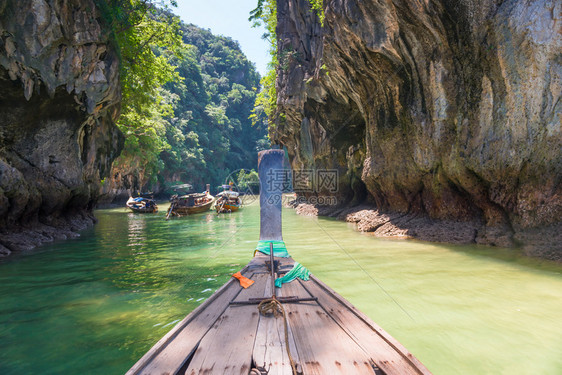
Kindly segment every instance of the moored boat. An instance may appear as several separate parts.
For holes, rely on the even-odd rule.
[[[225,190],[217,194],[216,199],[215,208],[218,213],[226,213],[238,211],[241,208],[242,204],[240,197],[240,193],[232,190],[232,187],[229,185],[224,185],[221,187]]]
[[[168,211],[167,218],[170,216],[181,216],[205,212],[209,210],[216,199],[209,193],[209,185],[207,185],[207,191],[200,193],[192,193],[180,195],[176,194],[170,198],[171,203]]]
[[[153,199],[142,197],[132,198],[134,197],[130,197],[126,203],[126,207],[132,211],[138,213],[154,213],[158,212],[158,207],[156,203]]]
[[[258,166],[260,174],[260,238],[252,260],[209,298],[181,321],[137,362],[125,375],[146,374],[285,374],[344,374],[403,375],[407,374],[430,375],[426,367],[397,341],[333,290],[292,259],[287,250],[281,234],[281,191],[268,190],[265,182],[269,171],[282,169],[283,150],[261,151]]]

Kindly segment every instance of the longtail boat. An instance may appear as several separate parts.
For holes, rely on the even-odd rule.
[[[126,375],[147,374],[254,374],[343,374],[430,374],[423,364],[398,342],[370,319],[289,256],[282,238],[281,225],[281,191],[270,188],[283,184],[270,184],[271,171],[281,169],[284,155],[283,150],[266,150],[259,153],[260,197],[260,237],[253,259],[208,299],[180,322],[158,342],[128,371]]]
[[[229,185],[222,185],[223,191],[217,194],[216,198],[215,207],[217,213],[228,213],[237,211],[241,208],[242,204],[240,197],[240,193],[232,190],[232,187]]]
[[[126,203],[126,207],[132,211],[138,213],[154,213],[158,212],[158,207],[155,201],[149,198],[141,197],[134,198],[131,196]]]
[[[173,195],[170,199],[171,204],[168,210],[167,217],[174,216],[181,216],[199,213],[209,211],[215,200],[215,198],[209,193],[209,185],[207,185],[206,191],[201,193],[192,193],[180,195],[179,194]]]

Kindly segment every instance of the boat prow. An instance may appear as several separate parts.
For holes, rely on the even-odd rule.
[[[330,375],[371,374],[403,375],[408,374],[430,374],[423,364],[380,327],[289,256],[281,236],[281,192],[264,189],[266,176],[282,168],[283,150],[260,151],[258,165],[261,185],[260,194],[260,239],[253,259],[208,299],[180,322],[148,351],[127,373],[128,375],[169,374],[193,375],[198,374],[326,374]],[[279,182],[271,186],[283,186]]]
[[[305,374],[430,374],[423,364],[398,342],[370,319],[312,274],[307,282],[297,278],[277,289],[277,298],[283,302],[284,317],[266,316],[259,314],[257,300],[270,298],[272,294],[271,277],[269,271],[269,257],[259,252],[248,265],[240,272],[255,283],[245,290],[236,279],[231,279],[208,299],[179,323],[133,366],[126,374],[247,374],[252,368],[269,370],[268,374],[292,374],[291,362],[288,357],[287,344],[298,371]],[[280,277],[291,270],[294,264],[293,258],[274,257]],[[287,322],[288,340],[285,339],[284,318]]]

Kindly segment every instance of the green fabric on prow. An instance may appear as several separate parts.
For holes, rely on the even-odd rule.
[[[273,245],[273,255],[276,257],[281,257],[286,258],[290,257],[285,245],[284,241],[263,241],[259,240],[257,245],[256,250],[267,255],[271,254],[270,253],[270,243],[274,244]]]
[[[310,275],[311,273],[308,269],[296,261],[292,269],[282,277],[275,279],[275,286],[279,288],[281,287],[283,283],[288,283],[292,281],[297,278],[299,278],[305,281],[309,280]]]

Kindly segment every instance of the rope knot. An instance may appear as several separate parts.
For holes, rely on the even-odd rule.
[[[258,305],[258,309],[261,315],[266,316],[271,314],[275,317],[284,316],[284,309],[281,303],[274,297],[261,301]]]

